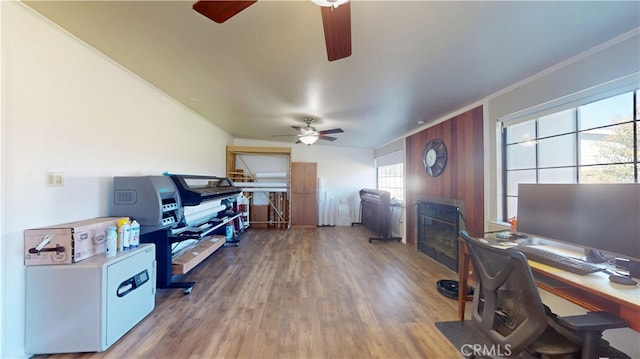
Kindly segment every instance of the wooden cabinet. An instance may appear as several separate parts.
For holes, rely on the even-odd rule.
[[[291,226],[295,228],[309,228],[317,226],[317,163],[313,162],[291,162]]]

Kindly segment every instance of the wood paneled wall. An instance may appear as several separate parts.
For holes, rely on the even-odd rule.
[[[467,229],[472,235],[480,236],[484,227],[484,200],[483,115],[482,105],[469,111],[406,138],[406,174],[407,196],[406,200],[407,246],[417,249],[417,210],[416,205],[417,201],[432,198],[464,201],[464,217]],[[422,163],[424,148],[428,141],[439,137],[445,144],[448,152],[448,159],[446,167],[438,177],[432,177],[426,174]]]

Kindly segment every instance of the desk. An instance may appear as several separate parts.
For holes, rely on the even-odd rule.
[[[608,274],[602,272],[592,273],[584,276],[575,274],[553,267],[535,262],[528,261],[533,273],[538,287],[578,305],[590,311],[606,311],[617,315],[629,322],[629,327],[636,331],[640,332],[640,285],[628,286],[613,283],[608,280]],[[470,257],[465,244],[463,240],[459,239],[459,279],[458,308],[459,320],[464,320],[466,302],[473,299],[471,295],[466,295],[468,283],[468,276],[470,269]]]

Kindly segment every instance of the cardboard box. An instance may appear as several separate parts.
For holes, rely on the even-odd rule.
[[[252,228],[268,228],[268,211],[269,205],[251,205],[250,210],[250,224]]]
[[[225,236],[219,235],[214,235],[212,236],[206,237],[199,241],[196,246],[186,251],[172,260],[172,274],[177,275],[182,275],[187,273],[197,265],[208,257],[225,244]]]
[[[102,217],[32,229],[24,230],[24,265],[31,265],[68,264],[75,263],[106,251],[106,235],[107,227],[111,225],[117,226],[118,220],[125,217]],[[38,251],[37,247],[46,237],[50,241]]]

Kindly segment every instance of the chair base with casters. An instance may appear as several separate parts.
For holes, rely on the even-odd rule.
[[[542,303],[531,269],[525,256],[514,248],[508,249],[494,248],[470,237],[466,231],[460,231],[459,235],[465,242],[473,265],[476,284],[472,307],[472,320],[488,340],[493,344],[511,349],[510,357],[515,357],[526,352],[536,357],[551,358],[578,358],[587,359],[604,357],[615,358],[629,358],[629,356],[612,348],[601,337],[604,330],[629,326],[626,321],[613,314],[605,312],[590,312],[582,316],[559,317]]]
[[[574,334],[577,340],[581,342],[581,359],[599,358],[615,358],[624,359],[631,357],[610,346],[608,342],[602,338],[603,331],[609,329],[623,328],[628,326],[627,321],[609,312],[589,312],[584,315],[568,316],[559,317],[555,314],[549,311],[549,316],[554,321],[550,324],[565,330],[565,335],[569,335]]]

